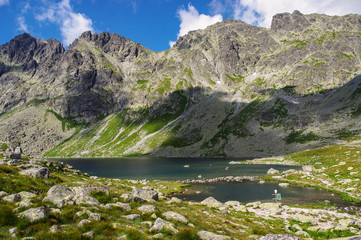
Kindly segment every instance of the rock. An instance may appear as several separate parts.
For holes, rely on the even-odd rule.
[[[164,237],[162,233],[157,233],[159,234],[156,234],[150,237],[150,239],[164,239]]]
[[[311,172],[315,170],[315,168],[311,165],[304,165],[306,166],[302,166],[302,170],[306,172]]]
[[[91,221],[87,219],[82,219],[78,224],[77,226],[78,228],[83,227],[83,226],[91,223]]]
[[[82,235],[92,238],[94,238],[94,232],[92,231],[90,231],[85,233]]]
[[[273,168],[271,168],[267,171],[267,175],[272,175],[279,174],[279,171]]]
[[[49,230],[49,232],[53,233],[61,231],[63,231],[65,230],[57,225],[53,225]]]
[[[206,231],[201,231],[197,233],[200,239],[205,240],[230,240],[231,238],[227,236],[214,234],[214,233]]]
[[[93,197],[89,196],[81,196],[77,198],[76,197],[75,203],[79,205],[83,204],[88,205],[96,206],[100,205],[99,201]]]
[[[258,239],[259,240],[299,240],[301,239],[293,235],[289,234],[268,234],[265,236],[263,236]]]
[[[248,211],[245,205],[240,205],[235,207],[234,206],[234,210],[238,212],[248,212]]]
[[[339,222],[340,225],[346,227],[350,225],[356,224],[354,223],[356,222],[352,219],[340,219]]]
[[[9,230],[9,234],[14,234],[16,232],[17,228],[18,227],[14,227],[10,229]]]
[[[97,222],[101,221],[101,214],[97,213],[88,212],[88,216],[89,220],[97,221]]]
[[[43,205],[42,207],[34,208],[29,209],[19,214],[21,216],[19,217],[24,217],[29,219],[32,222],[34,222],[41,219],[45,218],[47,216],[47,212],[45,207]]]
[[[189,166],[191,165],[185,165],[182,167],[187,168],[191,167]]]
[[[103,192],[107,195],[109,195],[110,192],[108,187],[104,186],[81,186],[79,187],[73,187],[74,190],[76,195],[79,196],[89,195],[92,192]]]
[[[9,166],[15,165],[21,162],[17,159],[11,159],[13,160],[9,160],[7,163],[7,165],[11,165]]]
[[[19,154],[23,154],[22,148],[19,146],[15,148],[14,153]]]
[[[13,194],[12,194],[2,198],[2,200],[10,202],[19,202],[21,200],[21,196],[17,193]]]
[[[137,202],[153,202],[158,201],[158,193],[152,190],[150,190],[142,188],[134,188],[129,197],[130,199],[131,200]]]
[[[106,204],[107,205],[103,206],[107,208],[112,206],[121,208],[125,211],[129,211],[131,210],[131,206],[129,204],[118,202],[114,203]]]
[[[149,217],[153,219],[157,219],[158,218],[156,214],[154,213]]]
[[[205,205],[211,208],[218,208],[223,206],[223,203],[222,203],[214,198],[215,197],[209,197],[207,198],[200,203],[204,205]]]
[[[130,195],[125,193],[126,194],[122,194],[121,197],[123,200],[128,202],[129,200],[130,202]]]
[[[151,221],[145,221],[141,222],[141,225],[144,225],[146,227],[151,228],[153,224]]]
[[[187,224],[190,222],[183,216],[182,215],[172,211],[169,211],[162,214],[167,220],[172,220],[180,222]]]
[[[176,197],[172,197],[169,201],[165,202],[168,204],[175,203],[181,203],[182,201],[182,200]]]
[[[302,230],[298,230],[300,231],[295,232],[295,236],[296,235],[303,237],[310,237],[310,235],[306,232]]]
[[[240,202],[238,201],[228,201],[223,204],[226,205],[228,207],[235,207],[240,205]]]
[[[0,191],[0,198],[5,197],[3,196],[9,195],[4,191]]]
[[[297,220],[303,223],[310,222],[314,221],[314,217],[310,216],[308,216],[300,214],[297,214],[293,216],[293,219]]]
[[[151,205],[144,205],[138,208],[138,210],[143,214],[152,213],[156,211],[157,209],[155,206]]]
[[[34,178],[41,178],[48,179],[49,177],[49,169],[45,167],[40,167],[42,168],[33,168],[20,171],[19,174],[23,175],[27,175]]]
[[[150,232],[159,231],[169,231],[173,233],[174,234],[178,233],[178,231],[174,225],[174,224],[164,220],[160,218],[157,218],[154,224],[150,230],[149,230]]]
[[[303,230],[299,225],[295,224],[291,226],[293,228],[299,231],[302,231]]]
[[[21,153],[17,153],[13,152],[11,153],[10,154],[10,158],[13,159],[21,159]]]
[[[282,172],[284,173],[282,174],[292,174],[297,172],[298,171],[294,169],[290,169]]]
[[[278,203],[273,203],[269,202],[267,203],[263,203],[258,206],[264,211],[266,211],[270,213],[274,214],[278,212],[280,208],[280,204]]]
[[[133,220],[132,221],[136,220],[140,218],[140,215],[138,214],[132,214],[123,216],[121,217],[125,218],[129,220]]]
[[[320,227],[318,226],[310,226],[312,227],[308,227],[307,230],[308,231],[318,232],[320,229]]]
[[[251,207],[256,208],[260,206],[261,204],[261,202],[260,201],[256,201],[256,202],[247,203],[246,206],[247,207]]]

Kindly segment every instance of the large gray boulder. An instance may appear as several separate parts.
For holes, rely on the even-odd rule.
[[[174,234],[178,233],[179,232],[178,230],[173,223],[171,223],[160,218],[157,218],[154,224],[150,230],[150,232],[168,231],[173,233]]]
[[[130,199],[131,200],[137,202],[153,202],[158,201],[158,193],[152,190],[140,188],[134,188],[129,197]]]
[[[152,213],[156,211],[158,209],[153,205],[143,205],[137,209],[143,214]]]
[[[42,207],[36,208],[32,208],[25,211],[19,214],[20,217],[23,217],[28,219],[32,222],[34,222],[38,220],[40,220],[46,217],[47,216],[47,212],[45,207],[43,205]]]
[[[45,167],[40,167],[42,168],[32,168],[24,170],[19,172],[19,174],[23,175],[27,175],[34,178],[41,178],[48,179],[49,177],[49,169]]]
[[[293,235],[289,234],[268,234],[268,235],[260,237],[260,238],[257,239],[259,240],[299,240],[301,239]]]
[[[204,205],[205,205],[211,208],[219,208],[223,206],[224,204],[221,202],[217,200],[213,197],[209,197],[207,198],[200,203]]]
[[[197,233],[200,239],[205,240],[230,240],[231,238],[227,236],[214,234],[214,233],[206,231],[201,231]]]
[[[178,213],[171,211],[169,211],[162,214],[167,220],[172,220],[180,222],[187,224],[190,222],[182,215]]]
[[[36,195],[36,194],[28,192],[23,191],[18,193],[12,194],[2,198],[2,200],[10,202],[19,202],[30,199],[34,198]]]

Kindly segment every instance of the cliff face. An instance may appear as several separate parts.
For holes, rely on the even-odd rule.
[[[172,49],[162,52],[154,52],[117,34],[84,32],[66,51],[56,39],[38,40],[27,34],[20,35],[0,47],[0,141],[15,143],[20,142],[26,152],[37,155],[47,152],[47,156],[113,156],[146,154],[164,156],[265,156],[282,154],[345,140],[345,138],[358,136],[360,108],[359,88],[360,78],[354,78],[361,71],[361,15],[337,17],[315,14],[305,15],[297,11],[275,15],[270,29],[259,28],[242,22],[228,19],[202,30],[191,32],[180,38]]]

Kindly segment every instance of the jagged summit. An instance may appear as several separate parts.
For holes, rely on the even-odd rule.
[[[44,40],[36,39],[28,34],[20,35],[0,47],[0,135],[6,143],[20,138],[26,151],[33,154],[41,154],[58,145],[51,153],[52,156],[75,155],[118,156],[138,153],[165,156],[241,156],[256,154],[266,157],[272,153],[278,154],[320,145],[339,128],[348,126],[344,119],[351,123],[357,120],[350,114],[358,109],[358,97],[341,98],[336,92],[358,93],[358,80],[352,85],[347,83],[360,73],[361,38],[360,33],[360,15],[347,15],[342,18],[316,14],[305,15],[297,11],[275,15],[270,29],[256,27],[237,20],[226,19],[203,30],[192,31],[179,39],[172,49],[156,53],[118,34],[85,32],[66,49],[56,39]],[[287,138],[291,133],[309,136],[310,132],[317,136],[308,144],[287,145]],[[336,111],[340,111],[340,117],[331,115]],[[277,139],[279,146],[275,147],[272,139]]]

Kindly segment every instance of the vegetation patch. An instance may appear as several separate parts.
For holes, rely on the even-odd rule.
[[[312,131],[306,134],[303,134],[305,130],[295,131],[297,130],[292,130],[292,131],[285,139],[286,143],[288,144],[295,143],[299,143],[304,144],[313,141],[318,141],[322,139],[322,138],[314,134]]]
[[[230,80],[235,83],[239,83],[244,82],[245,77],[241,75],[236,75],[238,74],[232,75],[226,74],[226,77]]]

